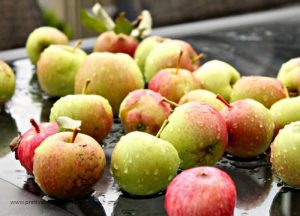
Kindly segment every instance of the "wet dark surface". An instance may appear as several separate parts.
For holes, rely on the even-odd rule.
[[[165,215],[163,193],[149,197],[132,197],[119,191],[109,172],[110,155],[115,144],[123,133],[119,119],[115,120],[111,134],[102,144],[106,152],[107,165],[105,173],[101,180],[95,185],[93,194],[85,199],[74,201],[57,201],[43,195],[32,179],[14,158],[14,154],[9,152],[8,144],[18,131],[24,132],[30,127],[29,118],[34,118],[39,122],[48,120],[50,109],[56,99],[50,98],[41,93],[34,73],[34,69],[27,59],[15,61],[12,65],[17,75],[17,87],[14,97],[1,109],[0,118],[0,189],[1,195],[0,202],[0,215],[125,215]],[[289,59],[300,55],[300,28],[297,22],[271,24],[267,26],[246,27],[207,35],[202,35],[183,38],[194,45],[198,52],[203,52],[207,55],[205,60],[218,59],[225,61],[233,65],[244,75],[259,75],[276,76],[280,65]],[[243,215],[262,216],[266,215],[279,216],[300,215],[300,191],[283,187],[272,173],[268,158],[268,152],[259,158],[243,161],[226,156],[216,165],[228,173],[236,183],[238,195],[235,211],[235,215]]]

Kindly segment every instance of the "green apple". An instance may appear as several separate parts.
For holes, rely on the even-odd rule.
[[[296,121],[298,122],[293,122],[287,125],[282,129],[280,130],[278,134],[275,138],[271,146],[271,160],[272,168],[275,173],[282,181],[291,186],[296,188],[300,188],[300,162],[299,158],[300,144],[300,121]]]
[[[280,81],[286,86],[291,97],[292,96],[298,96],[300,93],[300,57],[291,59],[282,65],[278,73],[277,78]]]
[[[189,92],[182,97],[181,98],[179,102],[179,106],[180,105],[193,101],[196,101],[201,103],[205,103],[209,105],[219,111],[223,109],[225,106],[221,101],[217,99],[217,95],[207,90],[203,89],[196,89],[198,90],[193,90]]]
[[[15,76],[11,68],[4,62],[0,60],[0,106],[10,99],[14,93],[15,89]]]
[[[160,139],[147,133],[136,131],[135,132],[131,132],[121,138],[115,147],[112,154],[110,171],[111,170],[112,175],[122,190],[134,195],[149,195],[154,194],[163,190],[167,187],[170,181],[176,176],[180,161],[176,149],[168,142]]]
[[[49,27],[45,26],[44,27],[40,27],[34,30],[29,36],[26,43],[26,51],[28,56],[32,63],[32,64],[36,64],[40,57],[40,55],[43,51],[47,47],[52,44],[61,44],[66,45],[70,42],[69,41],[66,35],[57,29],[53,27]]]
[[[288,93],[285,86],[281,82],[274,78],[269,77],[257,76],[245,76],[238,80],[235,84],[231,93],[230,102],[232,102],[243,99],[250,98],[262,103],[265,107],[270,108],[275,102],[284,98],[288,97]]]
[[[85,52],[78,48],[65,45],[50,45],[41,55],[39,60],[37,64],[37,73],[38,81],[42,89],[46,93],[51,96],[63,96],[74,93],[74,89],[75,77],[78,70],[87,56]]]
[[[100,95],[108,99],[113,109],[114,116],[118,116],[120,104],[123,100],[131,91],[144,88],[144,82],[142,74],[139,68],[135,62],[130,56],[126,54],[120,53],[115,54],[106,52],[100,53],[93,53],[88,56],[80,68],[76,76],[75,81],[75,93],[80,93],[84,85],[86,80],[93,80],[86,91],[87,94],[95,94]]]
[[[199,69],[194,72],[195,77],[201,82],[202,88],[206,89],[216,94],[221,95],[224,99],[228,101],[230,97],[232,91],[232,87],[237,81],[240,77],[240,75],[238,71],[233,67],[227,63],[217,60],[211,60],[202,65]]]

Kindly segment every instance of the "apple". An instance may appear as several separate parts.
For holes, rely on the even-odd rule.
[[[14,93],[15,89],[15,76],[11,68],[4,62],[0,60],[0,107],[8,100],[11,98]]]
[[[142,89],[144,86],[144,82],[142,74],[139,68],[133,59],[129,55],[121,53],[116,54],[105,52],[101,53],[92,53],[87,57],[77,73],[75,80],[75,93],[80,93],[87,79],[94,81],[89,85],[89,87],[86,91],[87,94],[95,94],[100,95],[107,98],[113,109],[114,116],[118,116],[120,104],[123,100],[128,94],[130,92],[137,89]]]
[[[125,53],[133,57],[136,49],[138,45],[138,41],[135,38],[128,35],[122,34],[118,34],[112,31],[106,31],[108,32],[104,32],[97,38],[96,43],[94,47],[94,52],[102,52],[121,53]]]
[[[120,106],[119,118],[120,117],[123,126],[124,126],[126,133],[133,131],[141,131],[156,135],[165,120],[167,119],[171,112],[171,108],[169,104],[163,101],[163,97],[160,94],[148,89],[142,89],[140,90],[136,90],[129,93],[125,98]]]
[[[283,64],[282,65],[278,73],[277,78],[280,81],[287,87],[288,91],[290,96],[298,96],[300,92],[300,57],[295,58],[291,59]]]
[[[237,194],[235,184],[229,175],[225,172],[217,168],[204,166],[186,170],[182,172],[177,176],[175,177],[167,188],[165,199],[165,206],[168,216],[233,216]]]
[[[64,45],[51,45],[43,51],[37,64],[37,73],[38,81],[43,91],[52,96],[63,96],[74,93],[74,86],[76,73],[86,57],[86,53],[80,49],[77,48],[77,46],[73,47]]]
[[[252,99],[243,99],[230,104],[228,104],[223,98],[223,102],[228,106],[220,111],[225,120],[227,125],[228,133],[228,145],[226,151],[232,155],[237,157],[244,158],[249,158],[257,156],[261,154],[267,150],[272,140],[274,128],[274,124],[271,113],[265,106],[258,102]]]
[[[121,138],[114,148],[111,159],[111,168],[110,166],[111,173],[121,189],[133,195],[151,195],[164,190],[172,179],[176,176],[180,161],[176,149],[168,142],[160,139],[154,136],[144,132],[134,131],[136,132],[131,132]]]
[[[262,103],[265,107],[270,108],[275,102],[284,98],[288,97],[288,93],[285,86],[281,82],[274,78],[269,77],[257,76],[245,76],[238,80],[233,87],[230,99],[230,103],[231,102],[247,98],[250,98]]]
[[[296,97],[290,98],[286,98],[278,101],[271,106],[270,110],[273,120],[275,124],[275,129],[274,134],[276,135],[280,129],[281,129],[286,125],[292,122],[299,121],[300,121],[300,115],[299,111],[300,107],[300,95]]]
[[[25,168],[28,173],[32,175],[33,173],[33,160],[35,152],[35,150],[46,138],[58,132],[59,129],[57,124],[56,123],[52,123],[44,122],[46,123],[37,124],[34,119],[30,119],[30,123],[32,124],[32,127],[22,135],[20,135],[16,138],[14,138],[10,145],[12,151],[15,152],[15,157],[20,161],[21,165]]]
[[[222,61],[216,60],[211,60],[202,65],[199,69],[194,72],[195,77],[200,81],[203,89],[206,89],[216,94],[222,96],[225,100],[229,101],[232,90],[232,87],[237,81],[240,77],[240,75],[238,71],[233,67],[227,63]]]
[[[146,58],[144,73],[147,82],[159,71],[166,68],[177,68],[178,57],[180,54],[180,52],[183,52],[182,57],[180,63],[180,68],[187,69],[185,70],[193,71],[199,67],[199,63],[197,54],[190,44],[181,40],[168,40],[154,47]]]
[[[275,138],[271,146],[271,160],[272,168],[275,173],[282,181],[291,186],[296,188],[300,188],[300,162],[299,158],[300,142],[300,121],[296,121],[289,124],[279,131],[278,135]]]
[[[182,97],[181,97],[179,101],[179,105],[194,101],[207,104],[219,111],[225,107],[225,105],[215,97],[217,97],[217,95],[207,90],[203,89],[196,89],[198,90],[193,90],[187,93]]]
[[[33,172],[35,177],[35,181],[44,193],[52,197],[59,199],[75,199],[85,197],[89,191],[90,193],[91,188],[101,177],[104,171],[106,161],[104,152],[100,145],[96,140],[89,136],[81,133],[77,134],[77,130],[75,128],[74,132],[60,132],[46,138],[35,151],[33,168]]]
[[[177,149],[181,162],[180,167],[183,169],[204,165],[214,165],[222,157],[227,145],[228,138],[226,124],[223,118],[218,111],[206,104],[202,104],[198,102],[190,102],[177,107],[168,119],[168,124],[162,130],[160,137],[161,139],[169,141]]]
[[[32,64],[36,64],[40,57],[40,55],[43,51],[47,47],[52,44],[61,44],[66,45],[70,42],[69,41],[66,35],[57,29],[53,27],[44,26],[36,29],[32,32],[30,34],[26,42],[26,50],[28,57],[30,60]]]

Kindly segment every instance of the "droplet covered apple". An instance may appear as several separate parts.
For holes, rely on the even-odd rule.
[[[11,68],[4,62],[0,60],[0,106],[9,99],[11,98],[14,93],[15,89],[15,76]]]

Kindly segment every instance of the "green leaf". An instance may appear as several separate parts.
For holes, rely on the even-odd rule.
[[[67,130],[71,130],[74,131],[77,127],[77,129],[80,128],[81,124],[81,121],[79,120],[75,120],[66,116],[60,116],[55,119],[61,131]]]
[[[139,16],[138,18],[141,19],[141,20],[138,26],[131,32],[131,36],[135,37],[136,38],[141,40],[145,38],[151,34],[152,26],[152,17],[149,11],[147,10],[143,10]]]
[[[124,33],[122,34],[130,35],[132,30],[133,30],[133,26],[131,22],[130,21],[126,19],[125,14],[123,11],[122,14],[121,12],[117,18],[116,17],[115,24],[116,24],[114,28],[114,32],[117,34]]]

